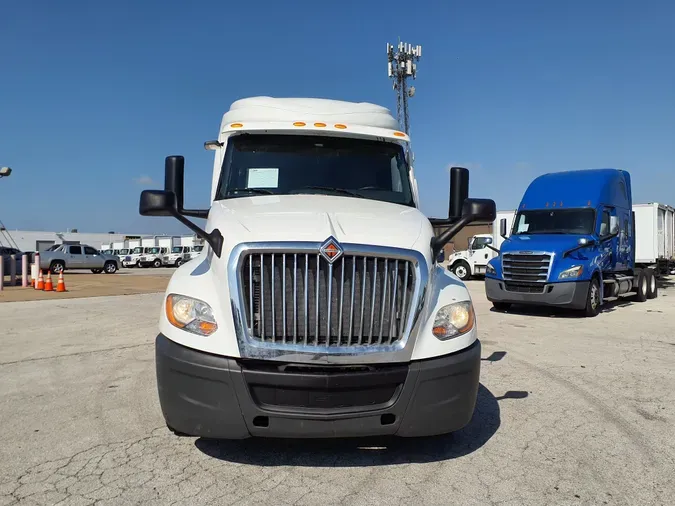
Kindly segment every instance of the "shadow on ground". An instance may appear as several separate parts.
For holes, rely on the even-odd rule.
[[[397,464],[437,462],[460,457],[473,453],[487,443],[500,427],[500,410],[498,401],[502,399],[520,399],[528,396],[527,392],[509,392],[496,398],[482,383],[479,387],[476,408],[472,420],[464,429],[449,435],[409,439],[389,437],[344,439],[306,439],[296,440],[274,439],[250,439],[239,441],[216,441],[199,438],[194,442],[199,450],[212,457],[229,462],[262,466],[344,467],[384,466]]]

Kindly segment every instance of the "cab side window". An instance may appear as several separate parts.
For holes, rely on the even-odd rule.
[[[84,249],[86,255],[96,255],[97,253],[97,252],[94,248],[85,246]]]
[[[69,250],[70,254],[75,255],[80,255],[82,254],[82,250],[81,246],[71,246]]]

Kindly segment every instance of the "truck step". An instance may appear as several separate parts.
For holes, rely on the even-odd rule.
[[[614,284],[618,282],[628,281],[633,280],[634,276],[617,276],[613,278],[611,278],[603,279],[603,284]]]

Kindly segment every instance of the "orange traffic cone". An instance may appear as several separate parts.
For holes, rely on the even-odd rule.
[[[51,272],[48,272],[46,281],[45,282],[44,287],[44,291],[54,291],[54,288],[51,276]]]
[[[36,286],[36,290],[44,290],[44,280],[43,276],[42,271],[40,268],[39,271],[38,278]]]
[[[56,292],[65,292],[67,291],[65,286],[63,274],[62,270],[59,274],[58,282],[57,283]]]

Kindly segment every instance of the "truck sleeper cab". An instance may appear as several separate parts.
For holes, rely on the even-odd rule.
[[[156,341],[156,370],[160,405],[167,425],[175,434],[240,440],[251,436],[307,438],[379,435],[420,436],[450,432],[464,427],[473,415],[479,383],[480,347],[471,297],[462,282],[435,263],[443,247],[463,226],[475,220],[494,220],[494,201],[468,198],[468,170],[454,167],[447,231],[435,238],[430,221],[418,210],[417,184],[406,154],[407,138],[387,109],[375,105],[318,99],[283,99],[259,97],[236,101],[223,117],[218,139],[205,144],[215,152],[210,210],[183,209],[183,157],[166,157],[164,190],[144,190],[138,207],[142,216],[174,216],[206,242],[202,252],[175,270],[166,291]],[[204,230],[188,217],[207,218]]]
[[[657,297],[656,275],[650,267],[635,265],[635,223],[632,201],[630,173],[615,169],[593,169],[545,174],[532,181],[519,204],[510,236],[502,243],[499,256],[489,262],[485,282],[486,295],[496,309],[505,310],[512,304],[555,306],[582,311],[587,316],[595,316],[600,312],[602,304],[629,294],[639,301]],[[502,219],[500,234],[506,236],[506,225]]]

